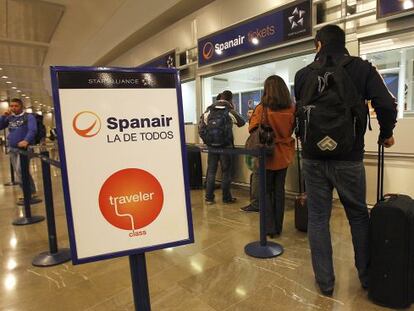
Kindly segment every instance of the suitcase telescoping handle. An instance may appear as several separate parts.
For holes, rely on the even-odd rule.
[[[377,203],[381,201],[384,201],[384,153],[384,146],[383,141],[379,138],[378,145],[378,160],[377,181]]]

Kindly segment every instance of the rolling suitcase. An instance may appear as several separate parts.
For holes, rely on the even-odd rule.
[[[295,214],[294,216],[296,229],[303,232],[307,232],[308,222],[307,198],[302,179],[301,164],[299,144],[299,141],[297,137],[296,141],[297,145],[297,154],[298,170],[299,190],[299,194],[295,200]]]
[[[377,202],[371,212],[370,223],[370,253],[371,259],[369,271],[369,285],[368,294],[371,300],[378,304],[392,308],[405,308],[410,306],[414,299],[414,202],[409,196],[397,194],[383,196],[384,158],[384,146],[379,144],[378,157],[377,198]]]
[[[189,171],[189,175],[190,189],[201,189],[203,186],[202,177],[202,173],[201,154],[199,149],[197,146],[193,146],[187,145],[187,158]]]

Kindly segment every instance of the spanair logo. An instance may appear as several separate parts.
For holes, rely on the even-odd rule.
[[[113,226],[121,229],[130,231],[128,237],[137,237],[146,235],[146,231],[141,229],[152,223],[159,215],[163,207],[164,197],[162,186],[155,176],[144,170],[135,168],[128,168],[116,172],[107,179],[102,186],[99,195],[99,208],[105,220]]]
[[[89,138],[96,136],[99,132],[101,128],[101,121],[98,115],[91,111],[82,111],[77,114],[74,118],[72,124],[73,129],[78,135],[82,137]]]
[[[288,17],[289,22],[291,26],[291,30],[293,30],[299,27],[303,27],[304,25],[304,19],[306,12],[306,11],[297,7],[295,7],[290,17]]]
[[[211,58],[213,56],[214,52],[214,47],[212,43],[210,42],[206,42],[204,45],[202,52],[203,56],[203,58],[207,60]]]

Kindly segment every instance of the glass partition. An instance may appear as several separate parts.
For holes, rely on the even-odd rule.
[[[276,74],[282,77],[288,86],[292,93],[293,90],[294,79],[296,72],[313,61],[315,54],[301,56],[260,65],[204,78],[203,81],[203,111],[215,101],[216,95],[227,89],[234,93],[233,102],[236,110],[240,113],[247,119],[247,111],[259,104],[262,94],[264,81],[268,76]]]

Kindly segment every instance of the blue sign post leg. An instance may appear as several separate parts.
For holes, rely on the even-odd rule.
[[[140,254],[129,255],[131,276],[135,309],[137,311],[151,311],[149,292],[148,281],[147,277],[146,264],[145,253]]]
[[[265,214],[266,206],[266,179],[265,158],[266,156],[264,148],[260,151],[259,160],[260,194],[259,202],[260,216],[260,241],[252,242],[245,246],[245,253],[250,256],[258,258],[269,258],[278,256],[283,253],[283,248],[280,244],[272,242],[267,241],[266,236],[266,212]]]

